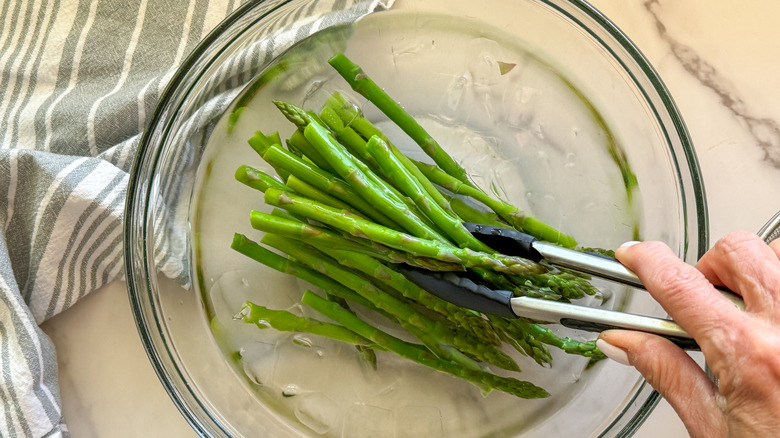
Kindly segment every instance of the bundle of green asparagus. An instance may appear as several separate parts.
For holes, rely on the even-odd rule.
[[[550,394],[533,384],[493,372],[491,367],[512,371],[521,370],[504,348],[513,348],[544,366],[552,364],[548,346],[595,359],[602,357],[593,341],[584,343],[558,336],[536,321],[483,315],[441,300],[408,280],[393,267],[401,263],[434,271],[467,271],[491,287],[510,290],[516,294],[553,300],[566,301],[600,293],[585,278],[524,259],[500,254],[473,237],[461,224],[468,221],[511,227],[560,245],[574,248],[577,241],[475,186],[469,179],[467,172],[398,104],[342,53],[328,61],[353,89],[366,98],[415,141],[434,163],[428,164],[409,159],[340,92],[332,95],[317,114],[277,100],[273,103],[297,128],[283,144],[278,132],[268,136],[258,131],[248,143],[277,172],[275,177],[247,165],[238,168],[235,179],[264,193],[264,201],[274,208],[271,214],[251,211],[251,227],[264,232],[260,244],[236,233],[231,248],[269,267],[304,280],[324,292],[324,297],[306,290],[301,302],[334,322],[324,322],[247,302],[240,314],[245,322],[284,331],[306,332],[353,344],[361,355],[376,364],[375,351],[386,351],[472,382],[486,391],[497,389],[525,398],[544,398]],[[358,305],[392,321],[420,342],[407,342],[375,328],[368,318],[361,319],[353,310]]]

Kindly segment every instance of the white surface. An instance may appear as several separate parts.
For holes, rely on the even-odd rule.
[[[736,2],[704,0],[672,1],[596,0],[591,2],[628,35],[656,68],[672,94],[690,131],[700,162],[707,191],[710,215],[711,242],[731,231],[741,229],[757,231],[780,207],[780,88],[777,84],[776,73],[780,64],[780,50],[776,48],[778,31],[774,20],[780,13],[780,3],[755,0]],[[142,348],[131,314],[123,282],[116,282],[89,295],[72,308],[42,325],[57,347],[64,415],[74,438],[155,436],[192,437],[196,435],[173,405],[157,379]],[[667,403],[662,402],[639,431],[638,437],[687,437],[683,425]]]

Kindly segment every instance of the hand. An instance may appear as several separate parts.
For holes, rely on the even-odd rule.
[[[737,232],[724,237],[693,267],[683,262],[665,245],[659,242],[645,242],[619,248],[615,255],[622,263],[637,274],[651,294],[677,323],[696,339],[711,370],[718,380],[717,387],[690,356],[667,340],[654,335],[633,331],[613,330],[602,332],[597,343],[608,356],[622,363],[634,366],[677,412],[692,437],[775,437],[780,435],[780,239],[767,246],[755,233]],[[741,295],[747,306],[742,312],[719,294],[713,285],[724,286]]]

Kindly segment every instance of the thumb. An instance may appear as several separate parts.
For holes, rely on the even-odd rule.
[[[680,417],[691,437],[726,437],[726,418],[718,404],[719,395],[715,386],[698,364],[681,349],[662,337],[642,332],[621,330],[609,330],[601,333],[596,344],[606,356],[620,363],[633,366],[641,373],[651,386],[665,398]]]

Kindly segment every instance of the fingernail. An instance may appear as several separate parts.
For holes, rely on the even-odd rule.
[[[639,241],[628,241],[620,245],[620,248],[626,248],[634,245],[640,243]]]
[[[630,363],[626,351],[609,343],[602,339],[597,339],[596,344],[600,351],[605,354],[608,358],[614,361],[623,365],[630,366]]]

